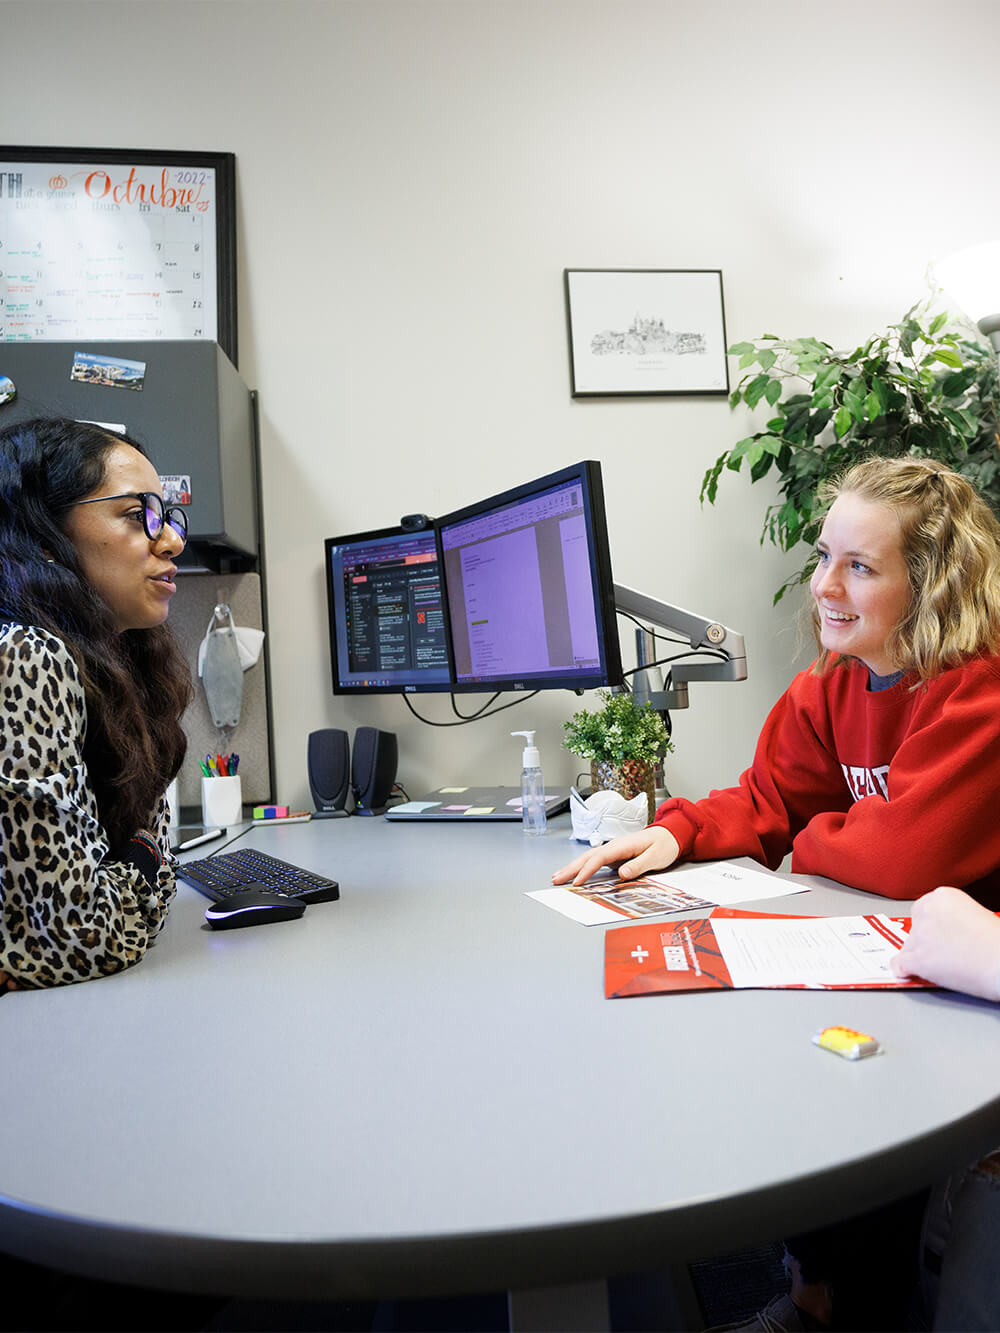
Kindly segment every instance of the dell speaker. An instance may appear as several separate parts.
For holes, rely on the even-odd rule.
[[[315,808],[314,818],[329,818],[348,815],[347,804],[351,775],[349,739],[347,731],[338,729],[324,729],[309,733],[307,759],[309,784]]]
[[[367,816],[384,814],[396,779],[398,757],[397,735],[371,727],[358,727],[355,732],[353,748],[352,779],[355,806],[354,814]]]

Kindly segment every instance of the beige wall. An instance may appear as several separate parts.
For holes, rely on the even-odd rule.
[[[377,725],[399,732],[402,779],[412,793],[445,779],[517,782],[520,749],[511,728],[537,727],[547,778],[568,781],[580,766],[560,748],[562,722],[580,703],[571,694],[546,695],[478,725],[441,732],[415,722],[401,701],[338,701],[330,694],[321,556],[324,536],[395,522],[404,511],[442,512],[586,456],[602,461],[617,580],[721,620],[746,634],[751,678],[746,684],[691,687],[692,708],[674,716],[678,751],[667,769],[671,789],[694,795],[734,778],[749,757],[762,717],[798,662],[789,607],[771,608],[771,592],[795,563],[757,545],[770,490],[727,475],[718,509],[701,511],[697,494],[704,469],[747,430],[723,399],[570,400],[561,274],[568,267],[722,268],[730,340],[771,332],[819,335],[838,345],[859,341],[921,297],[929,259],[994,234],[1000,190],[989,105],[1000,20],[993,0],[774,1],[762,8],[728,0],[304,0],[0,0],[7,76],[0,92],[2,134],[7,143],[233,151],[238,159],[241,372],[260,391],[279,800],[306,803],[305,736],[317,726]],[[417,704],[432,718],[450,719],[445,699],[427,697]]]

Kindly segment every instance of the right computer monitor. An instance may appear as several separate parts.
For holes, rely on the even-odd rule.
[[[588,460],[471,505],[439,519],[437,525],[455,691],[529,690],[561,688],[584,689],[621,684],[622,674],[600,464]]]

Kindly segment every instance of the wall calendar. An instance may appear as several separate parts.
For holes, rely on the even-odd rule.
[[[217,341],[236,364],[235,192],[233,155],[109,150],[14,148],[0,146],[0,342],[47,340],[87,342],[207,339]]]

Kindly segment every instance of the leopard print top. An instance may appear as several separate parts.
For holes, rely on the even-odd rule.
[[[64,985],[114,973],[138,962],[161,929],[176,887],[175,863],[169,852],[166,802],[162,797],[151,828],[164,858],[151,889],[136,866],[112,859],[82,754],[87,718],[84,693],[75,662],[61,640],[38,628],[0,623],[0,967],[22,986],[36,988]]]

